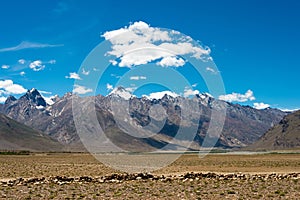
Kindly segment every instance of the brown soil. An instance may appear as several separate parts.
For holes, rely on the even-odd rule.
[[[98,199],[218,199],[297,199],[300,194],[300,154],[272,154],[250,155],[209,155],[203,158],[199,158],[198,155],[184,155],[168,167],[159,170],[152,173],[153,178],[149,178],[145,179],[136,175],[130,179],[119,179],[109,175],[114,174],[118,175],[123,173],[105,166],[99,162],[89,154],[33,154],[20,156],[6,155],[0,155],[0,199]],[[186,172],[194,172],[191,177]],[[61,179],[58,177],[65,177]]]

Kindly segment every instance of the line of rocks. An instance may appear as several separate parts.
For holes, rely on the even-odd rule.
[[[255,174],[233,173],[228,174],[206,173],[196,173],[191,172],[179,176],[173,175],[163,176],[165,175],[153,175],[149,173],[123,174],[113,174],[100,177],[95,177],[85,176],[77,177],[55,176],[35,178],[20,178],[4,181],[0,181],[0,185],[4,186],[27,185],[32,184],[36,185],[41,184],[51,184],[51,183],[60,185],[72,183],[120,183],[126,181],[160,181],[165,182],[177,180],[185,182],[190,181],[204,179],[232,180],[238,180],[236,179],[245,180],[266,180],[266,181],[271,179],[275,180],[290,179],[300,179],[300,173],[278,174],[274,173],[270,174]]]

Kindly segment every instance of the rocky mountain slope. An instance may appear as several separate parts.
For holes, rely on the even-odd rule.
[[[9,118],[2,114],[0,114],[0,150],[19,150],[42,151],[62,151],[64,147],[60,143],[41,132],[34,130],[31,128],[13,120]]]
[[[300,148],[300,110],[285,116],[277,125],[272,128],[262,136],[260,140],[259,140],[249,147],[250,149],[265,150],[287,149],[293,149]]]
[[[222,109],[220,108],[226,108],[226,118],[224,127],[216,146],[225,148],[242,147],[251,144],[256,141],[269,129],[280,121],[284,117],[286,113],[279,110],[270,108],[262,110],[257,110],[251,107],[228,103],[213,98],[206,94],[197,95],[190,99],[165,95],[161,99],[137,98],[121,87],[114,90],[110,95],[106,96],[99,95],[94,97],[87,97],[81,101],[92,100],[95,104],[98,121],[108,137],[117,145],[126,148],[137,150],[141,147],[144,150],[163,147],[175,136],[179,129],[186,133],[178,139],[179,143],[171,148],[179,149],[180,145],[184,146],[188,143],[192,142],[192,149],[197,149],[201,145],[209,127],[211,112],[219,113]],[[61,98],[56,98],[53,105],[48,105],[36,89],[32,89],[19,99],[10,96],[0,108],[0,112],[18,121],[47,134],[58,141],[63,144],[82,146],[73,121],[72,98],[79,98],[69,92]],[[159,133],[152,137],[136,137],[126,134],[124,130],[130,128],[133,123],[135,127],[149,127]],[[188,136],[193,128],[198,131],[193,141],[187,141]],[[128,108],[128,115],[125,119],[122,114],[116,114],[125,112],[126,105]],[[161,118],[161,109],[166,114],[165,118]],[[180,102],[185,102],[186,108],[179,106]],[[186,110],[186,116],[182,117],[183,108]],[[159,110],[151,109],[156,106]],[[197,106],[197,110],[192,106]],[[87,110],[88,113],[93,110]]]

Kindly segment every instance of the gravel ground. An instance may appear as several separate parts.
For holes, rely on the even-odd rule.
[[[0,198],[3,199],[142,199],[227,199],[299,199],[300,189],[300,173],[284,174],[249,174],[235,173],[231,174],[201,173],[187,173],[183,175],[175,176],[169,176],[146,174],[115,174],[99,177],[63,177],[59,176],[55,177],[46,177],[22,179],[2,180],[0,187]]]
[[[300,154],[277,154],[255,155],[210,155],[201,159],[196,155],[185,155],[166,167],[151,173],[125,173],[108,167],[100,163],[90,155],[86,154],[33,154],[21,156],[0,156],[0,199],[299,199],[300,193]]]

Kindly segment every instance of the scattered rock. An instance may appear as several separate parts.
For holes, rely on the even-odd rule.
[[[159,176],[155,176],[151,174],[145,173],[140,173],[136,174],[113,174],[98,178],[89,177],[89,176],[74,177],[58,176],[45,178],[45,177],[38,178],[38,177],[29,178],[25,179],[21,178],[13,179],[5,181],[4,180],[0,181],[0,185],[3,186],[26,185],[31,184],[38,185],[36,184],[52,183],[60,185],[68,184],[73,182],[84,183],[94,182],[101,183],[120,183],[124,181],[138,181],[142,180],[167,182],[178,181],[187,182],[199,181],[202,179],[234,180],[238,179],[243,180],[265,180],[272,179],[276,180],[291,179],[300,179],[300,173],[280,174],[274,174],[276,173],[268,174],[245,174],[239,173],[227,174],[205,173],[187,173],[183,175],[175,176],[165,176],[163,175]]]

